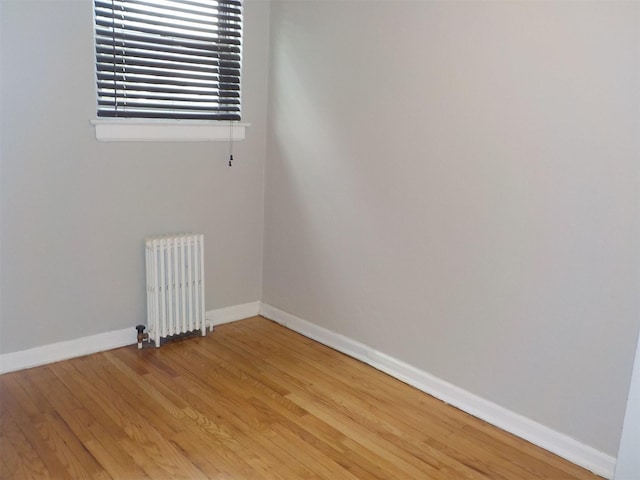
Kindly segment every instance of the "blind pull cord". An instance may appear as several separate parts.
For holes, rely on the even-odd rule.
[[[229,162],[228,164],[230,168],[232,166],[233,158],[233,121],[230,120],[229,142]]]

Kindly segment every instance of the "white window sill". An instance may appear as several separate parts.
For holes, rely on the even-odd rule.
[[[95,128],[97,140],[102,141],[228,141],[232,139],[236,141],[245,139],[245,130],[250,124],[233,122],[231,127],[230,122],[218,121],[163,120],[108,119],[95,119],[90,122]]]

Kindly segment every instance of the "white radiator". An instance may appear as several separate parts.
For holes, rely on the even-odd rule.
[[[155,346],[159,347],[161,338],[200,330],[203,336],[206,335],[206,328],[204,292],[205,287],[204,272],[204,236],[200,234],[182,234],[159,237],[153,237],[146,239],[147,316],[148,324],[148,339],[155,341]]]

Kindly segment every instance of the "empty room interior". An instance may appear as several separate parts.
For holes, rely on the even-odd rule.
[[[0,478],[431,479],[591,479],[640,480],[640,384],[637,347],[640,324],[640,1],[269,0],[0,0]],[[238,82],[215,101],[232,107],[210,117],[110,118],[101,88],[99,28],[124,29],[126,15],[151,18],[149,30],[168,24],[178,38],[192,16],[212,11],[219,22],[241,10],[241,36],[214,29],[218,38],[233,38]],[[188,233],[202,235],[201,250],[194,253],[202,296],[187,310],[200,312],[203,326],[177,338],[148,320],[158,305],[151,299],[148,239]],[[190,69],[214,70],[222,92],[224,56],[216,50],[215,67],[192,61]],[[136,76],[135,66],[125,61],[117,66],[124,83]],[[120,18],[100,26],[99,15],[118,4]],[[185,46],[169,45],[142,70]],[[178,316],[181,298],[167,307]],[[145,325],[138,350],[136,325]],[[178,12],[158,20],[163,7]],[[170,273],[176,259],[157,268]]]

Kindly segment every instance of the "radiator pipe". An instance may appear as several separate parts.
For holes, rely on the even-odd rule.
[[[146,326],[141,324],[136,326],[137,334],[138,349],[142,349],[142,345],[143,341],[148,340],[149,336],[149,334],[148,333],[144,333]]]

